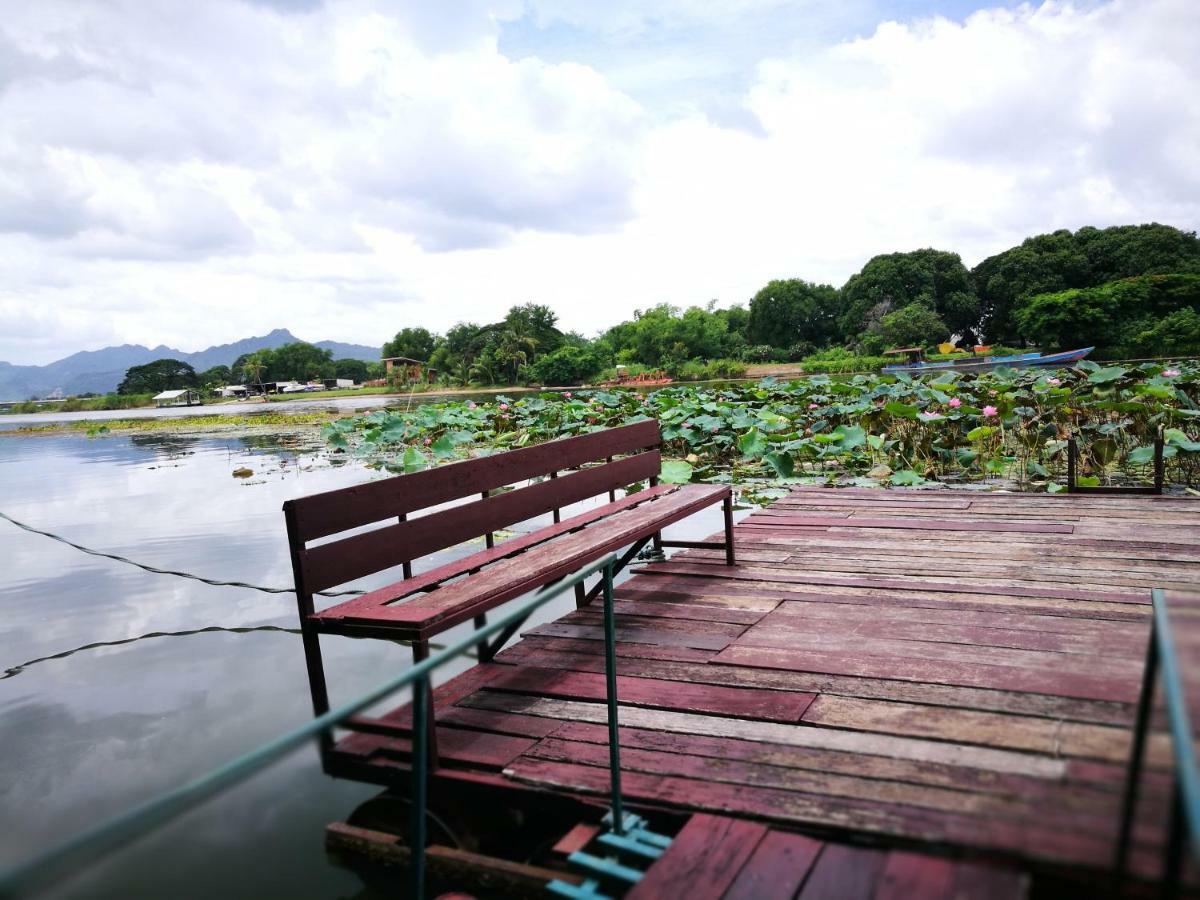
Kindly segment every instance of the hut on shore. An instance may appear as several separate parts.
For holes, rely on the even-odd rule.
[[[201,397],[198,391],[190,389],[181,389],[163,391],[152,398],[158,407],[186,406],[201,405]]]
[[[390,357],[381,359],[385,366],[385,380],[391,382],[398,380],[409,382],[433,381],[437,370],[427,367],[424,361],[403,357]]]

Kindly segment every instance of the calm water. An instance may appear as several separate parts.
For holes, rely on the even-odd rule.
[[[311,717],[300,638],[290,633],[250,632],[149,638],[36,663],[0,682],[0,865],[16,861],[144,799],[208,770]],[[0,438],[0,511],[83,544],[163,567],[272,586],[289,586],[292,580],[280,507],[285,499],[381,477],[357,464],[333,465],[325,455],[292,453],[285,439],[69,436]],[[315,750],[307,748],[231,793],[217,799],[67,886],[64,896],[377,897],[356,873],[333,865],[323,851],[323,828],[329,821],[342,820],[379,789],[327,778],[320,772]],[[96,642],[121,640],[156,631],[188,631],[206,627],[296,626],[294,598],[204,584],[150,573],[84,554],[0,521],[0,609],[0,670]],[[409,649],[384,642],[331,638],[322,641],[334,702],[348,699],[409,665]],[[719,507],[672,531],[678,537],[699,537],[719,528]],[[555,618],[573,604],[566,598],[557,610],[543,609],[537,621]],[[477,548],[466,546],[429,561],[430,565]],[[245,481],[230,476],[240,466],[255,470]]]

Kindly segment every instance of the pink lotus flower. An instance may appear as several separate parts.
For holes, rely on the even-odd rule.
[[[564,398],[569,399],[571,399],[572,395],[572,392],[568,391],[564,393]]]
[[[507,405],[503,403],[498,406],[501,411],[505,411],[509,409],[508,403]]]
[[[931,411],[923,411],[918,415],[923,419],[928,421],[942,418],[938,413]]]
[[[819,407],[819,405],[815,403],[810,403],[808,407],[811,410],[820,408]]]
[[[983,407],[982,414],[986,417],[992,417],[997,416],[998,412],[997,408],[994,406],[988,405]]]
[[[1054,386],[1057,386],[1061,384],[1061,379],[1055,377],[1051,377],[1047,379],[1047,383]]]
[[[956,397],[952,397],[948,402],[948,406],[952,408],[957,408],[962,405],[962,401]]]
[[[1175,377],[1181,374],[1180,370],[1174,369],[1165,369],[1161,374],[1165,377]]]
[[[687,429],[691,429],[692,427],[691,423],[687,422],[686,422],[681,425],[682,428]]]
[[[717,433],[719,430],[719,426],[713,425],[710,430],[713,433]]]
[[[427,446],[431,445],[432,441],[431,438],[427,437],[424,440],[424,445]]]
[[[469,401],[467,405],[468,409],[474,409],[478,406],[477,405],[474,401]]]

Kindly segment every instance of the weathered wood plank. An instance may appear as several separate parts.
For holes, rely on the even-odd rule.
[[[767,833],[766,825],[720,816],[697,814],[692,816],[682,830],[676,835],[667,851],[635,886],[625,895],[628,900],[659,900],[667,896],[686,897],[690,900],[720,900]]]
[[[1086,699],[1109,700],[1130,703],[1137,702],[1138,684],[1127,679],[1098,673],[1093,675],[1060,672],[1052,668],[1028,669],[1011,665],[980,665],[964,662],[891,657],[852,652],[826,652],[812,649],[796,650],[733,645],[720,652],[709,663],[765,668],[943,683],[1016,692],[1025,691]]]
[[[874,900],[907,900],[918,897],[928,900],[942,900],[949,897],[953,882],[953,865],[950,861],[913,853],[894,851],[889,853],[881,874]]]
[[[793,723],[798,722],[815,697],[812,693],[784,692],[701,684],[691,684],[636,677],[617,676],[617,694],[622,704],[740,718]],[[529,666],[513,667],[488,682],[488,689],[575,700],[605,700],[607,693],[604,675]]]
[[[989,769],[997,772],[1019,774],[1056,780],[1063,778],[1067,770],[1063,760],[987,747],[976,747],[946,742],[852,732],[800,725],[740,720],[678,712],[631,707],[622,710],[621,722],[629,727],[775,743],[799,747],[848,751],[871,755]],[[604,704],[549,699],[482,691],[460,701],[465,706],[575,721],[607,722],[607,712]]]
[[[804,882],[824,845],[819,841],[797,834],[771,830],[762,839],[734,881],[725,893],[722,900],[791,900]]]
[[[833,844],[828,844],[822,851],[810,875],[798,896],[798,900],[873,900],[876,886],[886,858],[884,851]]]

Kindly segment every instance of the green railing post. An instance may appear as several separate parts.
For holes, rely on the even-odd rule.
[[[413,899],[425,900],[425,867],[428,771],[429,729],[434,726],[429,717],[430,682],[426,674],[413,682],[412,716],[413,736],[411,749],[413,780],[410,801],[410,871]]]
[[[616,670],[615,627],[613,605],[613,564],[611,560],[603,569],[603,607],[605,642],[608,722],[610,749],[609,754],[613,823],[613,831],[618,835],[624,834],[620,768],[618,702]]]

